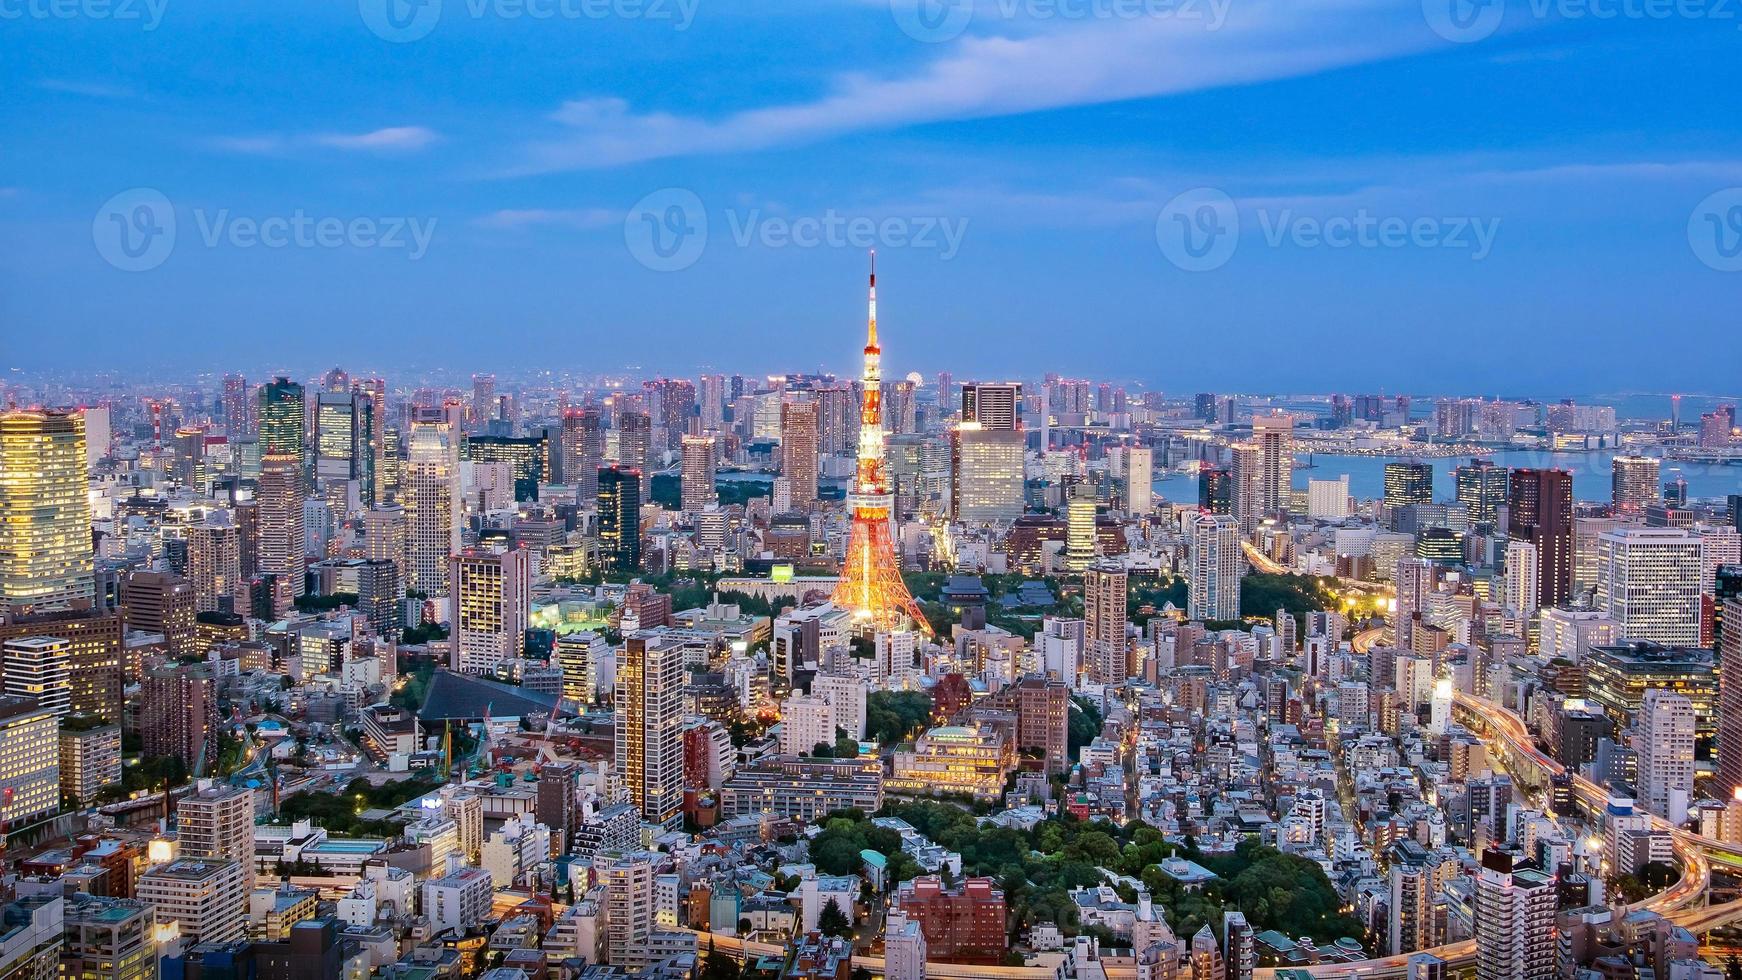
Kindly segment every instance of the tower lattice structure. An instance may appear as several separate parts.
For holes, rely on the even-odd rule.
[[[852,524],[842,577],[832,596],[833,604],[851,611],[856,624],[868,630],[898,629],[906,622],[929,636],[933,631],[901,577],[892,532],[893,497],[886,484],[880,386],[880,350],[877,334],[875,276],[875,255],[873,251],[869,284],[868,341],[864,351],[863,390],[856,473],[851,498]]]

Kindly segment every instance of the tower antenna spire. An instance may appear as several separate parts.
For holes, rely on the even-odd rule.
[[[868,335],[867,352],[878,349],[876,296],[875,249],[870,249],[870,268],[868,294]]]

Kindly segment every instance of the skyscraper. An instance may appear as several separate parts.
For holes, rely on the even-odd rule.
[[[950,432],[950,502],[953,519],[966,524],[977,524],[1013,521],[1024,513],[1024,434],[1016,430],[986,430],[975,422],[962,422]]]
[[[487,373],[476,373],[472,376],[473,394],[469,409],[469,417],[470,427],[474,430],[480,430],[490,421],[498,418],[499,404],[495,393],[496,375]]]
[[[1277,413],[1255,417],[1253,421],[1253,436],[1260,452],[1259,486],[1258,485],[1260,513],[1275,513],[1285,509],[1291,492],[1293,465],[1293,419],[1289,415]]]
[[[1,645],[5,694],[9,697],[31,699],[58,718],[64,718],[69,712],[71,697],[70,669],[71,645],[66,639],[46,636],[33,636],[9,640]]]
[[[272,454],[264,457],[256,495],[259,525],[258,569],[261,575],[275,575],[274,595],[282,597],[302,596],[305,590],[304,501],[304,482],[298,457],[290,454]],[[275,602],[274,611],[281,612],[289,605],[288,601]]]
[[[563,414],[560,450],[564,479],[575,489],[578,499],[588,500],[597,495],[597,473],[604,460],[604,427],[599,409],[595,405],[582,408],[569,410]]]
[[[240,531],[228,510],[209,512],[201,523],[189,527],[186,532],[189,554],[189,580],[194,589],[196,612],[217,611],[233,612],[244,608],[245,584],[242,576]]]
[[[1098,684],[1123,684],[1131,673],[1126,633],[1128,618],[1128,576],[1123,567],[1109,563],[1096,563],[1084,572],[1085,651],[1088,681]],[[1074,687],[1076,678],[1065,678]]]
[[[364,515],[364,558],[387,561],[394,563],[398,582],[403,586],[407,579],[408,518],[404,506],[395,502],[370,508]]]
[[[1511,471],[1509,483],[1507,532],[1512,537],[1528,541],[1537,547],[1539,562],[1539,608],[1564,604],[1571,596],[1573,506],[1571,473],[1565,470],[1545,469],[1516,469]]]
[[[1068,571],[1081,572],[1089,568],[1096,555],[1096,502],[1092,488],[1086,485],[1078,485],[1065,503],[1066,526],[1065,563]]]
[[[819,405],[816,401],[782,402],[781,409],[781,450],[782,472],[789,480],[792,510],[806,511],[816,502],[818,495],[819,429]]]
[[[1703,538],[1684,529],[1623,526],[1602,534],[1598,540],[1596,607],[1615,622],[1618,635],[1625,640],[1648,640],[1672,646],[1698,646],[1701,642],[1701,608],[1704,544]]]
[[[1388,462],[1384,468],[1384,504],[1391,509],[1397,509],[1413,504],[1428,504],[1433,502],[1433,470],[1430,464],[1421,461]]]
[[[1656,458],[1637,455],[1618,455],[1612,458],[1612,505],[1617,513],[1632,514],[1642,512],[1646,504],[1658,500],[1660,463]]]
[[[1200,514],[1191,521],[1189,548],[1190,574],[1187,615],[1193,619],[1232,621],[1239,617],[1241,565],[1239,525],[1228,515]]]
[[[359,498],[366,504],[374,501],[375,463],[378,420],[373,399],[368,394],[345,392],[321,392],[317,397],[315,474],[323,484],[356,479],[359,489]]]
[[[685,693],[682,642],[655,632],[627,637],[618,663],[615,690],[615,765],[631,804],[641,812],[644,822],[664,826],[675,825],[681,812],[683,787],[682,720]]]
[[[530,620],[530,553],[522,549],[496,549],[470,548],[455,554],[449,560],[449,623],[453,633],[453,671],[472,674],[491,674],[502,661],[521,657],[525,650],[525,635]]]
[[[702,432],[716,432],[724,428],[724,407],[726,399],[726,379],[724,375],[716,374],[709,374],[701,376],[698,390],[698,413]]]
[[[682,510],[689,513],[697,513],[719,500],[715,485],[715,460],[716,454],[715,437],[711,435],[683,435],[682,441],[680,494]]]
[[[32,410],[0,413],[0,612],[55,611],[86,605],[95,597],[85,418],[76,413]]]
[[[406,549],[407,583],[410,589],[431,596],[448,595],[448,557],[460,548],[461,503],[458,447],[450,424],[435,417],[413,420],[403,478],[404,506],[407,529]]]
[[[962,385],[961,409],[962,421],[977,423],[983,430],[1012,431],[1020,429],[1021,415],[1021,384],[1012,382],[995,383],[975,382]]]
[[[1228,469],[1205,466],[1198,470],[1198,507],[1205,512],[1215,514],[1233,514],[1234,499],[1232,475]]]
[[[1230,513],[1236,517],[1239,529],[1244,532],[1253,532],[1264,513],[1263,502],[1263,466],[1262,451],[1255,443],[1234,443],[1229,447],[1230,461]]]
[[[1720,799],[1730,800],[1742,786],[1742,675],[1742,670],[1737,670],[1734,665],[1742,664],[1742,596],[1722,598],[1721,619],[1724,627],[1718,631],[1716,652],[1719,671],[1717,794]]]
[[[1464,505],[1473,524],[1492,525],[1497,521],[1499,508],[1507,503],[1508,470],[1481,459],[1474,459],[1468,464],[1454,468],[1454,478],[1457,501]]]
[[[1141,517],[1148,514],[1153,506],[1153,450],[1144,446],[1132,446],[1127,448],[1124,496],[1127,513],[1134,517]]]
[[[239,374],[226,374],[223,381],[222,403],[224,414],[224,430],[230,441],[235,442],[253,436],[253,414],[250,409],[250,399],[246,378]]]
[[[305,415],[305,393],[302,385],[284,377],[277,377],[260,387],[258,415],[260,451],[263,457],[270,455],[295,457],[300,472],[303,458]]]
[[[622,413],[618,418],[618,466],[634,470],[639,476],[638,492],[640,501],[650,499],[651,483],[651,417],[647,414],[636,410]]]
[[[1695,714],[1693,704],[1688,698],[1665,689],[1651,689],[1644,692],[1641,708],[1636,718],[1633,745],[1637,758],[1639,801],[1644,808],[1677,826],[1686,821],[1694,787]]]
[[[182,857],[234,860],[242,867],[244,881],[243,895],[252,890],[255,879],[254,842],[254,791],[248,788],[202,782],[198,788],[177,802],[177,836]]]
[[[597,471],[597,509],[602,564],[617,571],[634,572],[640,570],[640,538],[641,474],[639,470],[617,466],[606,466]]]

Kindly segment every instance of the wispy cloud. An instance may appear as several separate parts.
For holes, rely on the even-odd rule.
[[[376,152],[409,152],[423,149],[439,139],[438,133],[423,126],[399,126],[383,128],[359,134],[324,134],[313,137],[313,141],[319,145],[337,149]]]
[[[584,208],[580,209],[502,209],[477,219],[474,224],[484,227],[508,230],[515,230],[540,226],[554,226],[578,229],[593,229],[622,223],[624,216],[623,212],[600,208]]]
[[[312,148],[383,154],[418,152],[440,140],[440,134],[424,126],[397,126],[356,133],[283,134],[277,133],[217,137],[207,141],[207,145],[220,151],[249,155],[282,155],[302,149]]]
[[[96,99],[125,100],[138,97],[138,93],[128,86],[100,82],[60,79],[38,79],[34,84],[36,88],[45,91],[82,96]]]
[[[1212,31],[1202,22],[1177,18],[1134,18],[1064,22],[1024,36],[969,35],[907,75],[839,74],[822,97],[809,101],[751,109],[712,119],[661,112],[637,112],[623,99],[608,96],[576,98],[551,115],[558,132],[525,142],[509,173],[525,174],[617,166],[665,157],[750,151],[808,143],[850,133],[883,130],[930,122],[1002,116],[1262,82],[1407,55],[1441,44],[1415,10],[1376,0],[1246,0],[1229,6],[1225,22]]]

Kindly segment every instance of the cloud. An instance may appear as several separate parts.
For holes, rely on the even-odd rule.
[[[313,142],[319,145],[338,149],[377,152],[408,152],[422,149],[437,141],[440,137],[433,130],[420,126],[401,126],[383,128],[360,134],[324,134],[313,137]]]
[[[122,100],[136,98],[138,94],[129,87],[98,82],[80,81],[60,79],[40,79],[34,83],[36,88],[46,91],[101,99]]]
[[[478,219],[475,223],[480,226],[508,230],[515,230],[538,226],[554,226],[581,229],[591,229],[620,224],[624,217],[623,213],[602,208],[586,208],[582,209],[509,209],[499,210]]]
[[[551,115],[558,133],[526,141],[509,173],[526,174],[609,167],[668,157],[750,151],[808,143],[850,133],[886,130],[929,122],[995,117],[1271,81],[1412,54],[1441,44],[1418,14],[1378,0],[1246,0],[1227,4],[1214,30],[1209,18],[1135,17],[1048,23],[1046,31],[1015,36],[971,34],[904,76],[843,72],[817,100],[745,110],[713,119],[659,112],[636,112],[620,97],[585,97],[566,102]],[[1032,27],[994,20],[994,27]]]
[[[389,153],[406,153],[419,151],[438,141],[441,135],[424,126],[398,126],[357,133],[286,134],[265,134],[215,137],[207,141],[208,146],[222,151],[247,155],[276,156],[307,148],[333,149],[349,152]]]

